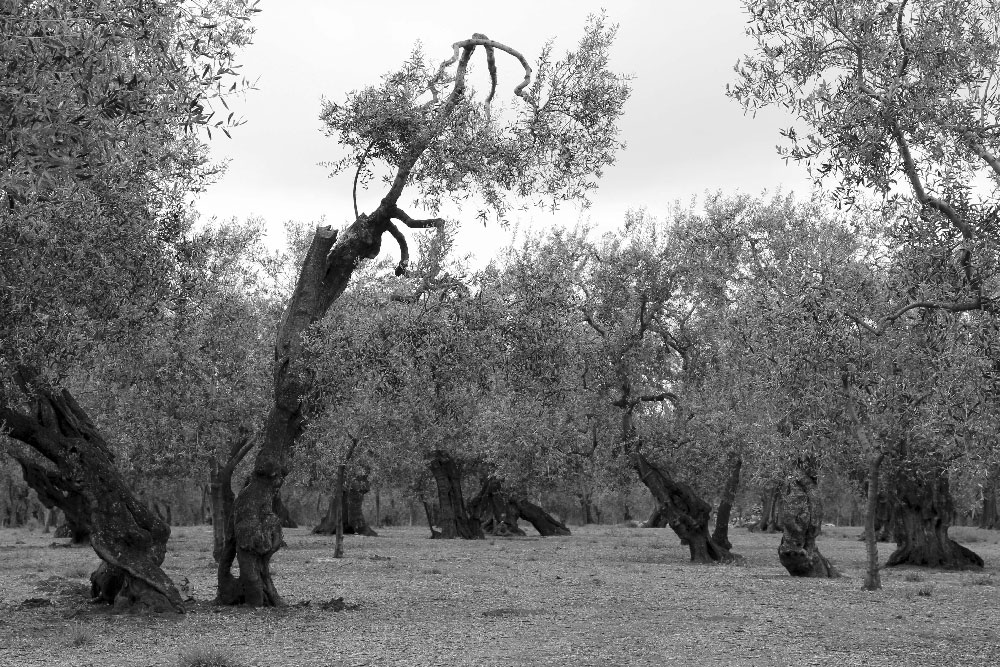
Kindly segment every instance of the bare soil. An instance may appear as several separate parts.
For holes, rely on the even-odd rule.
[[[778,536],[731,530],[734,551],[746,557],[743,565],[698,566],[688,563],[687,549],[668,530],[593,526],[575,529],[572,537],[431,541],[427,529],[389,528],[376,538],[347,536],[345,559],[332,559],[333,537],[312,536],[306,528],[285,531],[288,545],[276,558],[274,572],[287,608],[258,610],[212,606],[215,573],[209,527],[174,528],[164,569],[172,578],[188,578],[195,598],[185,615],[117,616],[87,602],[87,576],[99,561],[91,549],[52,547],[65,542],[36,531],[0,529],[0,665],[24,667],[59,665],[131,666],[188,664],[180,656],[215,651],[227,657],[231,666],[438,665],[1000,665],[1000,532],[958,528],[951,534],[984,557],[988,566],[981,572],[940,572],[912,568],[883,570],[883,591],[871,593],[860,590],[864,551],[857,528],[827,528],[819,547],[846,576],[831,580],[791,579],[777,563]],[[879,555],[884,562],[892,545],[882,544]]]

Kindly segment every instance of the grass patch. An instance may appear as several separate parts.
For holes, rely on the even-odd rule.
[[[181,652],[178,662],[178,667],[250,667],[245,663],[241,662],[228,654],[228,652],[218,648],[210,647],[201,647]]]
[[[924,582],[924,577],[920,573],[914,572],[907,572],[904,576],[904,581],[912,583],[920,582]]]
[[[925,585],[918,588],[916,592],[917,596],[924,597],[931,597],[933,594],[933,587],[929,585]]]
[[[86,626],[81,623],[74,623],[69,634],[69,645],[75,648],[80,648],[92,644],[94,640],[93,632]]]

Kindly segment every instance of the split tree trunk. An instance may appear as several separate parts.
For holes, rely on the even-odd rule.
[[[728,537],[728,530],[731,518],[732,506],[738,490],[742,465],[742,458],[734,454],[730,459],[729,473],[718,508],[712,539],[716,543],[723,546],[727,549],[731,549],[732,545]]]
[[[897,467],[893,475],[893,494],[896,504],[896,523],[898,548],[888,558],[886,566],[909,565],[949,569],[980,569],[985,564],[979,555],[947,537],[953,507],[947,471],[938,465],[929,469],[921,469]]]
[[[255,442],[249,436],[231,439],[224,461],[220,461],[218,457],[213,457],[209,473],[208,495],[209,495],[213,534],[213,558],[218,565],[217,572],[217,601],[227,600],[237,595],[238,583],[231,573],[231,565],[236,555],[234,512],[235,495],[232,488],[232,478],[236,468],[249,452]]]
[[[442,450],[436,450],[428,456],[429,464],[438,489],[438,509],[437,524],[441,530],[438,536],[442,539],[482,539],[484,535],[478,520],[470,517],[465,505],[461,485],[461,465],[448,453]]]
[[[650,462],[641,452],[635,451],[632,455],[633,465],[641,480],[652,493],[669,525],[678,536],[689,548],[692,561],[701,563],[722,562],[730,562],[739,558],[725,546],[714,541],[709,534],[708,525],[711,514],[711,506],[703,500],[686,484],[673,479],[670,475]]]
[[[571,535],[570,530],[560,521],[537,505],[523,498],[515,497],[506,493],[497,479],[486,478],[478,495],[469,504],[471,513],[478,518],[483,529],[487,533],[497,536],[525,535],[524,531],[518,527],[518,519],[527,520],[542,537]]]
[[[787,485],[783,503],[781,522],[783,533],[778,552],[780,562],[792,576],[805,577],[831,578],[840,576],[838,572],[820,552],[816,544],[816,538],[820,534],[822,525],[822,507],[817,490],[816,479],[812,473],[800,469],[796,477]]]
[[[184,611],[179,591],[160,567],[164,559],[170,530],[149,507],[139,501],[127,486],[114,464],[111,449],[83,410],[67,390],[57,393],[35,388],[32,415],[0,406],[0,421],[5,421],[10,436],[29,446],[55,465],[60,477],[71,482],[75,493],[82,495],[90,506],[91,544],[104,563],[91,575],[92,591],[97,598],[114,604],[118,611]]]

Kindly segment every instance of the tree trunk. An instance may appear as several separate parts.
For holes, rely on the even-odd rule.
[[[885,455],[880,453],[872,459],[869,469],[868,478],[867,511],[865,519],[866,569],[862,589],[872,591],[881,589],[881,585],[878,561],[878,550],[876,524],[879,494],[879,480],[881,464]]]
[[[21,466],[26,484],[33,489],[41,502],[48,508],[61,510],[65,519],[65,528],[57,529],[55,537],[69,537],[73,546],[85,546],[90,544],[92,528],[91,523],[92,507],[85,494],[78,486],[62,475],[55,469],[12,450],[11,454]]]
[[[572,533],[565,524],[547,512],[541,507],[525,499],[516,499],[514,503],[518,510],[521,518],[529,522],[542,537],[559,536],[568,536]]]
[[[435,527],[438,526],[437,519],[437,512],[430,502],[423,500],[422,503],[425,510],[426,518],[427,516],[428,527],[431,532],[431,539],[440,539],[442,535]]]
[[[302,400],[310,390],[310,375],[303,352],[302,334],[323,316],[347,286],[361,259],[376,257],[380,250],[382,234],[389,229],[399,193],[394,190],[371,216],[361,215],[340,235],[328,227],[318,227],[299,273],[295,288],[278,326],[275,345],[274,382],[274,401],[262,431],[262,440],[249,481],[235,501],[235,529],[242,595],[230,602],[254,606],[271,606],[283,604],[270,574],[270,560],[283,544],[281,521],[277,513],[280,506],[280,490],[290,469],[294,446],[305,426]]]
[[[735,455],[730,457],[730,463],[729,472],[716,516],[715,526],[711,539],[716,543],[723,546],[727,549],[731,549],[732,545],[728,537],[728,530],[731,517],[732,506],[739,486],[742,463],[741,457]]]
[[[35,388],[34,412],[28,415],[0,406],[0,422],[5,420],[10,436],[29,446],[55,465],[60,477],[71,481],[75,492],[83,496],[90,505],[91,544],[104,563],[91,577],[94,596],[115,605],[116,610],[145,611],[184,611],[179,591],[160,567],[164,559],[170,530],[147,506],[136,499],[114,465],[111,449],[83,410],[68,391],[57,393]]]
[[[287,506],[284,502],[280,494],[277,494],[275,501],[275,512],[280,520],[282,528],[297,528],[298,524],[292,516]]]
[[[672,529],[689,548],[692,561],[701,563],[720,562],[729,562],[739,558],[725,546],[715,542],[709,534],[708,525],[712,508],[687,485],[672,478],[663,470],[657,467],[637,450],[632,455],[633,465],[641,480],[652,493]]]
[[[979,522],[980,527],[986,529],[1000,529],[1000,466],[993,466],[990,470],[986,481],[983,488],[983,494],[982,511]]]
[[[793,577],[838,577],[839,573],[820,552],[816,544],[816,537],[820,534],[822,525],[822,507],[817,490],[816,477],[808,471],[799,470],[796,477],[787,485],[784,499],[781,521],[783,532],[782,539],[778,550],[780,562]]]
[[[429,455],[430,468],[437,484],[439,501],[438,516],[438,524],[441,529],[440,539],[481,539],[485,536],[478,521],[470,517],[466,509],[461,488],[461,466],[451,455],[442,450],[436,450]]]
[[[524,498],[516,497],[506,493],[497,479],[486,478],[479,493],[469,504],[471,514],[478,518],[483,529],[487,533],[497,536],[525,535],[524,531],[518,527],[518,519],[523,519],[531,523],[538,533],[543,537],[554,536],[565,536],[571,534],[565,524],[551,515],[542,508]]]
[[[592,500],[592,493],[590,490],[577,492],[577,496],[581,509],[582,525],[598,524],[600,520],[598,516],[597,509]]]
[[[781,526],[782,506],[783,498],[781,486],[777,484],[773,484],[762,497],[762,511],[760,519],[755,525],[751,527],[751,531],[756,531],[772,533],[782,530]]]
[[[977,569],[983,567],[984,563],[981,557],[948,537],[949,523],[953,508],[947,472],[942,466],[934,466],[929,469],[920,469],[900,466],[893,473],[893,496],[896,504],[897,536],[898,548],[888,558],[886,566],[909,565],[949,569]]]
[[[363,470],[356,473],[345,486],[340,495],[343,509],[341,513],[342,518],[341,523],[343,533],[374,537],[378,536],[377,532],[369,525],[363,511],[364,498],[370,489],[367,472]],[[312,530],[313,534],[331,535],[336,533],[337,524],[333,515],[337,505],[335,501],[337,493],[335,489],[331,495],[328,511],[319,524]]]

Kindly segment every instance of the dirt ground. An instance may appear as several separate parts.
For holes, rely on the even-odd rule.
[[[91,549],[53,547],[52,536],[25,530],[0,530],[0,665],[24,667],[60,665],[131,666],[190,664],[191,654],[216,651],[230,658],[231,665],[278,666],[395,665],[1000,665],[1000,532],[954,528],[953,534],[984,557],[988,566],[981,572],[938,572],[908,568],[883,571],[883,591],[870,593],[860,590],[864,551],[857,528],[827,528],[820,548],[846,575],[836,580],[791,579],[776,560],[779,537],[732,529],[733,549],[747,558],[741,566],[698,566],[688,563],[687,551],[668,530],[593,526],[575,529],[571,537],[473,541],[430,541],[426,529],[389,528],[378,538],[347,537],[345,559],[332,559],[332,538],[311,536],[306,529],[286,530],[287,547],[275,558],[275,581],[290,606],[280,609],[253,610],[212,606],[214,574],[209,527],[175,528],[165,566],[169,576],[189,579],[195,599],[187,614],[145,617],[115,616],[85,601],[87,577],[98,561]],[[324,604],[341,596],[347,609]],[[879,546],[883,561],[891,545]]]

